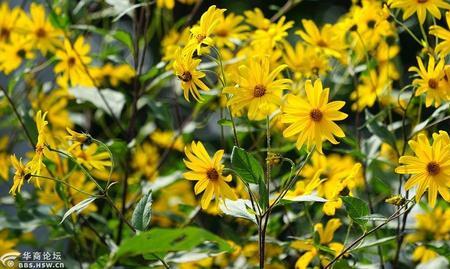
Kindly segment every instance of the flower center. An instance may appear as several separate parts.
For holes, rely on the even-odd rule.
[[[10,35],[10,30],[6,28],[0,28],[0,38],[4,39],[8,39]]]
[[[324,40],[320,39],[317,43],[318,46],[321,47],[326,47],[327,45],[327,44]]]
[[[227,29],[218,29],[220,30],[216,30],[216,35],[222,37],[226,37],[228,36],[228,32]]]
[[[19,58],[24,58],[26,54],[26,51],[23,49],[19,49],[16,54]]]
[[[36,36],[39,38],[43,38],[46,37],[47,33],[46,33],[45,29],[41,28],[38,28],[36,32]]]
[[[438,81],[435,79],[431,78],[430,80],[429,78],[428,85],[429,87],[433,89],[436,89],[438,86]]]
[[[253,93],[254,97],[260,97],[264,96],[266,92],[266,88],[262,85],[261,84],[257,84],[254,88],[254,89]]]
[[[369,20],[367,23],[368,28],[373,29],[375,27],[376,21],[374,20]]]
[[[198,34],[197,36],[196,34],[196,38],[199,43],[201,43],[206,37],[206,36],[202,34]]]
[[[182,80],[184,82],[188,82],[192,80],[192,76],[190,72],[188,71],[183,72],[181,75],[178,76],[180,80]]]
[[[214,181],[218,180],[219,176],[219,175],[216,169],[214,168],[212,168],[207,171],[207,175],[208,179]]]
[[[440,166],[437,162],[433,161],[432,161],[427,164],[427,170],[430,175],[434,176],[438,174],[439,174],[440,170]]]
[[[323,113],[318,109],[314,109],[310,111],[310,116],[312,120],[316,122],[320,122],[323,117]]]
[[[67,62],[70,67],[75,65],[76,61],[75,57],[69,57]]]
[[[418,3],[421,4],[425,3],[429,0],[418,0]]]

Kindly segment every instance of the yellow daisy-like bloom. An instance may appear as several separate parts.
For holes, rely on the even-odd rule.
[[[311,46],[304,46],[301,42],[297,42],[294,49],[287,41],[284,45],[285,51],[283,58],[285,62],[288,66],[294,73],[295,80],[304,77],[310,78],[314,77],[316,78],[326,73],[330,68],[328,59],[325,54],[317,50]]]
[[[0,230],[0,255],[4,255],[4,254],[13,252],[15,248],[19,241],[18,239],[14,239],[9,236],[10,235],[7,229],[2,229],[4,230]]]
[[[184,145],[183,140],[181,135],[175,137],[175,133],[172,131],[160,131],[158,130],[150,134],[150,137],[152,141],[160,147],[165,148],[169,148],[180,151],[183,151]]]
[[[41,175],[42,167],[45,167],[45,164],[43,162],[44,156],[44,152],[45,148],[48,138],[46,127],[48,125],[48,121],[45,120],[47,113],[42,114],[42,111],[37,111],[35,118],[36,126],[38,133],[38,138],[35,147],[35,153],[32,159],[27,165],[30,169],[30,173],[34,175]],[[40,187],[39,179],[36,176],[35,179],[37,187]]]
[[[432,260],[438,256],[440,256],[436,252],[432,250],[427,248],[428,247],[421,245],[423,246],[418,246],[414,251],[412,255],[412,260],[417,262],[418,261],[421,263],[426,263]]]
[[[233,50],[235,47],[235,43],[243,40],[246,36],[245,32],[250,28],[246,25],[241,24],[244,19],[242,16],[237,16],[234,14],[230,14],[225,17],[222,13],[219,17],[220,19],[214,31],[214,41],[217,47],[220,48],[227,47]]]
[[[216,202],[225,198],[232,200],[238,199],[233,191],[226,182],[230,182],[232,179],[232,175],[224,176],[222,174],[224,166],[221,162],[224,152],[223,150],[217,151],[212,158],[209,155],[202,143],[200,142],[192,142],[191,146],[185,148],[185,153],[187,158],[184,162],[187,168],[192,170],[184,173],[184,177],[189,180],[199,181],[195,185],[194,191],[196,195],[204,191],[205,191],[201,199],[201,207],[205,210],[207,209],[214,195]]]
[[[6,1],[1,4],[0,9],[0,42],[4,42],[9,40],[11,35],[13,32],[17,32],[18,29],[17,29],[20,25],[19,21],[21,16],[23,15],[23,11],[18,7],[16,7],[12,9],[9,8],[7,1]]]
[[[87,142],[90,138],[87,134],[81,133],[79,133],[67,127],[66,130],[69,134],[69,135],[65,137],[68,140],[72,141],[72,145],[69,147],[68,151],[71,151],[77,147],[81,146],[82,145]]]
[[[105,151],[99,152],[97,144],[94,143],[84,148],[78,147],[70,151],[70,152],[78,162],[90,170],[93,169],[97,169],[102,171],[106,171],[106,167],[111,167],[111,162],[109,159],[109,153]]]
[[[325,139],[334,144],[339,143],[333,136],[342,137],[346,137],[341,128],[334,122],[347,118],[347,114],[339,111],[346,103],[343,101],[335,101],[328,103],[329,93],[329,88],[322,89],[322,84],[320,80],[316,80],[313,85],[309,79],[305,85],[307,99],[302,98],[294,95],[288,95],[287,102],[283,108],[282,122],[290,124],[283,132],[283,137],[289,137],[299,135],[295,146],[299,149],[306,143],[308,149],[315,145],[318,151],[322,154],[322,141]]]
[[[35,3],[31,3],[30,8],[30,17],[22,16],[24,23],[24,31],[26,32],[31,44],[35,45],[44,55],[49,51],[54,51],[54,49],[62,44],[62,32],[54,28],[50,22],[46,17],[45,10],[43,6]]]
[[[438,54],[443,58],[449,54],[450,52],[450,32],[449,30],[437,25],[432,25],[430,29],[429,33],[439,38],[440,39],[438,44],[437,44],[435,49]],[[446,16],[447,28],[450,28],[450,12],[446,12]]]
[[[111,86],[116,87],[121,83],[119,82],[130,83],[132,79],[135,75],[135,71],[131,66],[127,64],[123,64],[115,66],[113,66],[110,62],[101,67],[93,67],[89,69],[91,74],[93,78],[97,83],[96,85],[100,84],[109,83]]]
[[[141,145],[137,146],[135,151],[133,157],[132,167],[147,178],[147,180],[151,181],[155,180],[158,175],[158,169],[157,171],[159,160],[159,156],[157,148],[151,144],[146,142]]]
[[[33,47],[33,43],[27,37],[20,35],[16,34],[12,34],[10,38],[10,43],[0,43],[0,58],[2,59],[0,62],[0,71],[2,71],[7,75],[19,68],[24,60],[34,58]]]
[[[375,103],[377,99],[381,99],[381,97],[387,96],[390,91],[390,82],[387,72],[390,70],[384,69],[379,72],[376,70],[370,70],[369,73],[361,77],[361,83],[358,85],[356,90],[351,93],[350,98],[356,102],[352,106],[353,110],[361,111],[368,107],[372,107]]]
[[[87,86],[91,86],[92,82],[87,73],[87,66],[92,60],[89,55],[90,49],[90,45],[84,43],[84,39],[83,36],[78,37],[73,46],[69,40],[64,40],[64,49],[57,50],[55,55],[59,61],[54,68],[55,73],[62,73],[64,82],[66,83],[70,81],[72,86],[80,85]]]
[[[174,73],[181,81],[181,86],[183,90],[185,99],[190,102],[189,96],[192,95],[194,99],[200,102],[202,99],[199,93],[198,88],[205,91],[209,91],[208,86],[201,81],[201,78],[205,77],[205,73],[197,70],[197,68],[201,61],[200,59],[194,59],[192,56],[192,52],[189,52],[184,49],[179,48],[176,53],[176,58],[173,64]]]
[[[428,201],[431,207],[435,206],[438,193],[447,201],[450,201],[450,193],[448,189],[450,185],[448,178],[450,174],[450,145],[444,141],[446,133],[442,131],[440,134],[433,134],[434,140],[431,146],[428,139],[424,134],[420,134],[417,139],[417,141],[411,140],[409,142],[410,147],[414,152],[416,156],[401,156],[399,159],[400,166],[395,169],[395,172],[401,174],[412,174],[410,178],[405,184],[404,188],[408,190],[417,184],[416,197],[415,195],[417,203],[428,188]]]
[[[305,42],[322,50],[328,55],[338,58],[341,56],[340,50],[345,47],[343,40],[340,39],[341,35],[337,34],[336,31],[331,24],[327,24],[323,26],[320,30],[312,20],[307,20],[303,19],[302,22],[304,30],[295,31]]]
[[[251,25],[258,29],[265,30],[266,30],[270,27],[271,23],[271,21],[265,17],[263,13],[259,8],[255,8],[254,10],[250,10],[244,11],[244,15],[246,16],[246,22]]]
[[[344,249],[344,245],[337,242],[333,242],[334,233],[342,224],[340,220],[335,218],[329,220],[324,228],[323,224],[321,223],[314,225],[314,229],[319,235],[319,242],[321,246],[326,246],[335,252],[336,257]],[[299,257],[295,265],[295,269],[306,269],[313,259],[319,254],[320,249],[314,245],[311,239],[300,241],[294,241],[290,246],[301,251],[306,251],[303,255]],[[327,265],[330,261],[326,255],[320,255],[319,257],[323,266]]]
[[[11,163],[15,171],[13,179],[13,184],[9,192],[10,193],[14,196],[15,196],[17,192],[21,192],[21,189],[23,185],[24,180],[28,180],[32,177],[31,176],[30,170],[28,166],[23,164],[21,158],[19,161],[14,154],[10,158]]]
[[[282,91],[288,89],[291,82],[289,79],[276,79],[281,71],[287,67],[287,65],[280,65],[271,71],[268,57],[254,57],[249,59],[248,63],[239,67],[239,75],[236,87],[226,87],[223,92],[225,93],[232,94],[232,96],[227,104],[237,111],[248,106],[248,118],[251,120],[261,120],[276,110],[281,104]]]
[[[211,46],[215,43],[211,37],[215,29],[220,22],[220,19],[226,9],[217,9],[215,5],[211,5],[208,9],[201,17],[198,25],[193,26],[191,30],[192,37],[189,42],[187,46],[188,50],[192,50],[192,51],[196,50],[199,56],[202,52],[202,46]]]
[[[425,21],[427,13],[428,11],[434,18],[441,19],[441,14],[439,8],[446,9],[450,9],[450,4],[443,0],[389,0],[388,3],[392,8],[401,8],[403,11],[403,20],[405,20],[415,13],[417,13],[418,20],[422,25]]]
[[[450,91],[447,89],[446,84],[444,80],[445,75],[444,68],[445,62],[442,58],[436,65],[434,57],[430,56],[427,68],[425,68],[421,58],[417,57],[417,60],[419,68],[415,67],[416,66],[409,68],[409,71],[415,72],[421,77],[414,79],[413,84],[418,87],[415,94],[417,96],[426,93],[426,100],[425,102],[427,108],[434,102],[434,106],[436,107],[440,106],[441,102],[449,99],[449,95]]]
[[[277,44],[285,41],[285,39],[288,35],[287,31],[294,25],[294,21],[289,21],[285,23],[286,19],[283,15],[276,23],[271,23],[267,30],[259,29],[256,30],[253,36],[253,40],[251,44],[254,46],[260,46],[264,48],[274,48]]]
[[[444,208],[437,206],[433,210],[420,213],[415,216],[416,220],[416,227],[415,232],[406,236],[406,241],[414,243],[414,242],[429,241],[429,240],[446,241],[450,240],[450,208],[442,209]]]
[[[4,180],[8,180],[10,163],[10,158],[7,153],[8,146],[9,142],[9,138],[6,136],[1,138],[0,139],[0,177]]]

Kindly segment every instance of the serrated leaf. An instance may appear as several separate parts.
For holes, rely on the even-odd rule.
[[[64,215],[60,223],[58,224],[62,224],[66,218],[72,214],[73,213],[79,214],[81,212],[88,206],[97,199],[95,198],[97,197],[90,197],[86,199],[77,204],[69,209]]]
[[[141,231],[145,231],[149,229],[151,219],[152,211],[152,193],[151,189],[148,193],[143,196],[136,206],[135,211],[134,209],[131,221],[131,222],[135,229]]]
[[[366,216],[369,214],[369,209],[367,204],[362,200],[358,198],[349,196],[343,196],[345,197],[341,197],[343,201],[349,216],[354,222],[358,224],[364,228],[368,220],[362,219],[360,218]]]
[[[263,181],[264,175],[264,171],[259,163],[252,155],[248,153],[243,149],[235,146],[233,149],[231,156],[231,162],[233,170],[235,171],[242,180],[248,183],[258,184]]]

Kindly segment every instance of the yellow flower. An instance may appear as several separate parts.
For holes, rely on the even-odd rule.
[[[9,142],[9,138],[7,136],[3,136],[5,137],[0,138],[0,177],[4,180],[8,180],[10,163],[10,159],[7,153],[8,146]]]
[[[35,118],[36,126],[38,133],[38,138],[35,147],[35,153],[32,159],[29,163],[30,168],[32,175],[41,175],[41,168],[46,166],[43,162],[45,148],[48,134],[47,133],[46,126],[48,125],[48,121],[45,120],[47,113],[46,111],[42,116],[42,112],[40,109],[36,114]],[[36,177],[36,183],[39,188],[39,181]]]
[[[18,29],[20,25],[20,18],[23,14],[23,11],[18,7],[16,7],[11,10],[9,7],[7,2],[6,1],[1,4],[0,9],[0,42],[2,43],[9,40],[12,33],[17,33]]]
[[[181,86],[184,92],[184,98],[188,101],[190,101],[189,96],[192,95],[196,101],[201,101],[201,96],[200,96],[198,88],[205,91],[209,91],[208,86],[201,81],[201,78],[205,77],[205,73],[197,70],[198,65],[202,61],[199,59],[195,59],[192,57],[192,53],[190,53],[184,49],[179,48],[176,53],[176,57],[174,62],[173,67],[175,74],[181,81]]]
[[[30,41],[30,43],[37,47],[44,55],[49,51],[54,51],[56,47],[62,45],[61,36],[62,38],[62,32],[54,28],[50,22],[46,17],[45,10],[43,6],[35,3],[31,3],[30,8],[30,17],[22,16],[24,23],[24,29]]]
[[[90,73],[97,84],[108,83],[114,87],[118,86],[120,82],[129,83],[135,75],[135,70],[131,66],[127,64],[123,64],[115,66],[113,66],[110,62],[101,67],[94,67],[90,68]]]
[[[183,140],[181,135],[175,137],[175,135],[173,131],[161,131],[157,130],[150,134],[150,137],[153,142],[159,146],[165,148],[171,148],[179,151],[183,151],[184,145]]]
[[[346,137],[341,128],[334,122],[347,118],[347,114],[339,111],[346,103],[342,101],[335,101],[328,103],[329,91],[328,87],[323,90],[321,80],[315,80],[314,85],[308,80],[305,85],[307,99],[302,98],[294,95],[288,95],[286,104],[283,108],[282,122],[291,124],[283,132],[283,137],[289,137],[299,135],[295,146],[299,149],[306,143],[308,149],[315,145],[320,153],[322,153],[322,141],[325,139],[334,144],[339,143],[333,136],[342,137]]]
[[[157,148],[149,143],[144,143],[141,145],[137,146],[133,156],[133,160],[132,164],[133,168],[146,177],[148,181],[153,181],[158,176],[158,172],[157,168],[159,161],[159,156]]]
[[[286,43],[284,44],[285,51],[283,59],[288,66],[294,73],[295,79],[299,79],[303,77],[309,78],[313,77],[317,77],[326,73],[330,68],[329,62],[327,57],[322,53],[311,46],[304,46],[301,42],[297,42],[294,49],[290,44]]]
[[[248,106],[248,118],[251,120],[261,120],[279,108],[281,101],[282,92],[289,88],[290,79],[276,79],[281,71],[287,67],[286,65],[280,65],[271,71],[268,57],[254,57],[249,60],[248,64],[239,67],[239,76],[236,87],[228,87],[222,92],[232,94],[232,96],[227,104],[237,111]]]
[[[225,9],[217,9],[215,5],[211,5],[208,9],[201,17],[199,22],[200,23],[192,27],[191,32],[192,36],[187,46],[188,51],[192,51],[196,50],[198,55],[202,55],[202,46],[211,46],[215,43],[211,37],[215,29],[220,22],[220,17],[224,14]]]
[[[23,185],[24,180],[29,180],[31,177],[30,169],[29,167],[22,164],[22,159],[18,160],[15,155],[10,156],[11,163],[12,165],[15,170],[15,173],[13,179],[13,185],[10,190],[9,193],[10,193],[14,196],[15,196],[17,192],[21,192],[21,189]]]
[[[338,58],[341,57],[341,51],[345,46],[341,39],[341,35],[337,34],[336,31],[331,24],[327,24],[323,26],[320,30],[312,20],[307,20],[303,19],[302,22],[304,30],[295,31],[305,42],[322,50],[328,55]]]
[[[306,269],[315,257],[318,256],[321,260],[322,265],[325,265],[329,263],[329,261],[326,255],[321,255],[320,248],[316,247],[311,239],[300,241],[294,241],[290,246],[301,251],[306,251],[303,255],[299,257],[294,268],[299,269]],[[336,218],[328,220],[324,230],[323,224],[321,223],[314,225],[314,229],[319,235],[319,241],[320,245],[325,246],[331,249],[335,252],[335,256],[339,255],[342,250],[343,250],[344,246],[343,244],[336,242],[332,242],[335,232],[342,224],[340,220]]]
[[[98,152],[98,145],[94,143],[84,148],[79,147],[72,149],[70,152],[76,160],[79,163],[85,167],[90,170],[95,169],[106,171],[106,167],[111,167],[111,162],[109,159],[109,153],[105,151]]]
[[[85,86],[92,86],[92,81],[87,73],[87,66],[92,61],[89,55],[90,49],[90,45],[84,43],[84,39],[83,36],[79,36],[73,45],[71,43],[68,39],[64,40],[64,48],[56,51],[56,57],[59,61],[54,68],[55,73],[62,73],[63,82],[67,83],[70,81],[72,86],[80,85]]]
[[[425,21],[427,13],[428,11],[434,18],[441,19],[441,14],[439,8],[446,9],[450,9],[450,4],[443,0],[389,0],[388,3],[392,8],[401,8],[403,11],[403,20],[405,20],[415,13],[416,13],[420,24],[423,24]]]
[[[409,142],[410,147],[414,152],[416,156],[401,156],[399,160],[400,166],[395,169],[395,172],[401,174],[410,174],[412,175],[405,184],[404,188],[408,190],[417,184],[416,197],[415,195],[417,203],[428,188],[428,201],[431,207],[435,206],[438,192],[446,201],[450,201],[450,194],[448,190],[450,183],[448,176],[450,173],[450,147],[443,138],[445,131],[440,134],[433,134],[434,140],[431,146],[428,139],[424,134],[420,134],[417,139],[417,141],[411,140]]]
[[[73,142],[71,146],[69,147],[68,151],[71,151],[77,147],[81,147],[83,144],[87,143],[90,139],[90,138],[87,134],[81,133],[74,131],[67,127],[66,130],[69,134],[69,135],[65,137],[66,139],[71,141]]]
[[[286,18],[284,16],[279,19],[277,23],[271,23],[267,30],[261,29],[256,30],[253,36],[253,40],[251,44],[254,46],[259,46],[271,48],[275,47],[277,43],[285,42],[285,38],[288,34],[286,30],[291,29],[294,23],[293,21],[289,21],[285,23]]]
[[[162,8],[173,9],[175,4],[175,0],[156,0],[156,5],[158,8]]]
[[[430,249],[429,249],[422,245],[423,246],[418,246],[414,251],[412,255],[412,260],[418,262],[416,261],[420,261],[420,263],[426,263],[432,260],[438,256],[438,254],[434,251]]]
[[[356,102],[352,106],[353,110],[361,111],[368,107],[372,107],[377,99],[387,95],[390,90],[390,81],[386,73],[380,73],[375,70],[370,70],[368,73],[361,77],[362,82],[358,85],[356,91],[352,92],[350,98]],[[383,72],[389,71],[386,68]]]
[[[413,243],[417,242],[426,241],[446,241],[450,240],[450,208],[443,208],[438,206],[429,211],[423,213],[419,213],[415,216],[416,220],[416,229],[414,233],[407,235],[406,240]]]
[[[50,180],[46,180],[43,185],[42,190],[39,191],[38,194],[39,203],[41,204],[50,206],[52,212],[57,213],[65,208],[65,203],[58,194],[56,190],[56,185],[54,181]],[[97,187],[94,182],[86,178],[82,171],[76,171],[71,173],[67,179],[67,183],[76,188],[88,193],[94,194]],[[73,204],[77,204],[89,197],[88,196],[70,187],[66,187],[67,194],[70,198]],[[94,203],[90,203],[80,214],[86,215],[93,212],[97,212],[97,207]]]
[[[254,10],[250,10],[244,11],[244,15],[246,16],[246,22],[251,25],[258,29],[265,30],[266,30],[270,27],[271,23],[269,19],[265,18],[265,17],[263,13],[259,8],[255,8]]]
[[[214,194],[217,203],[220,199],[228,198],[226,199],[237,200],[236,196],[233,191],[226,182],[230,182],[232,179],[232,175],[224,176],[222,174],[224,166],[221,162],[224,151],[222,150],[217,151],[212,158],[209,155],[202,143],[200,142],[192,142],[191,146],[185,148],[185,153],[187,158],[184,162],[187,168],[192,170],[184,173],[184,177],[189,180],[199,181],[195,185],[194,191],[196,195],[204,191],[205,191],[201,199],[201,206],[203,210],[207,209]]]
[[[435,49],[438,54],[443,58],[449,54],[450,52],[450,32],[449,30],[437,25],[432,25],[430,29],[429,33],[439,38],[439,43],[437,44]],[[450,12],[446,11],[446,16],[447,28],[450,28]]]
[[[0,58],[2,59],[0,62],[0,71],[2,71],[7,75],[18,68],[24,60],[34,58],[33,47],[33,43],[29,39],[24,36],[16,34],[11,34],[10,43],[0,43]]]
[[[156,222],[162,227],[167,227],[174,223],[173,219],[169,216],[175,216],[179,217],[185,216],[180,208],[180,205],[188,205],[194,207],[196,206],[196,202],[195,197],[190,191],[185,191],[191,187],[188,181],[182,180],[161,189],[161,193],[157,199],[153,202],[152,207],[153,214],[152,219]],[[167,214],[168,211],[171,214]]]
[[[449,96],[450,92],[447,88],[444,79],[445,76],[444,67],[445,62],[444,59],[440,59],[436,65],[434,57],[430,56],[429,59],[427,68],[425,68],[421,58],[417,57],[417,60],[419,68],[415,67],[416,66],[412,67],[408,70],[415,72],[419,75],[419,78],[413,80],[413,84],[418,87],[415,94],[417,96],[426,93],[426,107],[429,107],[434,101],[434,106],[436,107],[440,106],[441,102],[449,100]]]
[[[18,240],[16,239],[9,239],[9,234],[8,230],[4,229],[0,231],[0,256],[5,254],[8,253],[13,252],[18,242]]]
[[[222,13],[219,17],[219,22],[215,28],[214,33],[214,41],[217,47],[220,48],[227,47],[231,49],[235,49],[235,43],[243,40],[246,36],[245,31],[249,30],[248,26],[241,24],[244,19],[242,16],[237,16],[231,13],[225,17]]]

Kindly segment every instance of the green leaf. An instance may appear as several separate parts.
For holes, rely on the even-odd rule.
[[[145,231],[149,229],[151,219],[152,211],[152,192],[151,189],[148,193],[143,196],[136,206],[135,211],[134,209],[131,221],[132,225],[137,229],[135,230],[144,231]]]
[[[261,180],[258,185],[259,197],[260,197],[259,202],[260,205],[263,210],[264,210],[268,207],[269,203],[269,194],[265,183],[264,180]]]
[[[126,101],[125,95],[122,93],[108,88],[99,90],[94,87],[76,86],[69,89],[69,92],[76,98],[77,102],[90,102],[96,107],[102,110],[108,114],[117,118],[120,118],[121,113]]]
[[[349,216],[354,222],[358,224],[364,228],[368,220],[366,219],[361,218],[369,215],[369,209],[367,204],[362,200],[358,198],[349,196],[343,196],[345,197],[341,197],[345,205],[347,212]]]
[[[243,218],[251,221],[257,224],[255,214],[251,208],[251,202],[248,200],[243,199],[239,199],[234,201],[232,200],[227,199],[222,202],[218,205],[223,213],[234,217]]]
[[[371,132],[381,139],[384,142],[388,143],[392,148],[396,148],[396,139],[393,133],[386,128],[386,126],[380,124],[368,110],[365,111],[366,115],[366,119],[368,123],[367,127],[369,130]]]
[[[65,219],[73,213],[79,214],[81,212],[88,206],[97,199],[95,198],[97,197],[90,197],[86,199],[77,204],[69,209],[64,215],[60,223],[59,224],[63,223]]]
[[[185,227],[183,228],[172,229],[164,228],[155,228],[149,231],[141,233],[131,238],[124,240],[116,252],[116,258],[127,256],[133,256],[154,253],[162,253],[191,250],[194,248],[199,247],[208,242],[213,242],[215,246],[213,250],[209,249],[209,251],[216,252],[232,251],[232,249],[225,240],[203,229],[195,227]]]
[[[112,36],[117,40],[127,46],[130,51],[133,52],[134,50],[133,45],[133,41],[131,36],[130,33],[126,32],[122,30],[118,30],[114,32]]]
[[[264,171],[259,163],[252,155],[248,153],[243,149],[235,146],[233,149],[231,156],[231,162],[233,170],[235,171],[242,180],[248,183],[259,184],[260,182],[264,182],[263,177],[264,179]]]

